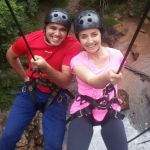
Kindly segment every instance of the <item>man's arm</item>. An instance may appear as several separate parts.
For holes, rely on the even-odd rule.
[[[46,73],[55,84],[60,87],[64,89],[66,89],[69,85],[72,79],[73,75],[71,74],[71,70],[69,66],[62,65],[62,70],[61,72],[56,70],[48,64],[45,60],[45,59],[40,56],[35,55],[35,57],[34,55],[36,61],[35,61],[32,59],[31,58],[31,62],[33,66],[33,68],[37,68],[41,70],[42,72]]]
[[[29,81],[29,77],[26,75],[25,70],[24,70],[19,58],[19,56],[14,53],[12,49],[12,47],[10,47],[7,52],[6,55],[7,59],[12,67],[16,72],[22,79],[24,82]]]

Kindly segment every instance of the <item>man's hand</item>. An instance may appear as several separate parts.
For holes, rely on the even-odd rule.
[[[40,56],[35,55],[35,57],[34,55],[35,61],[33,58],[31,59],[32,67],[38,69],[44,70],[47,66],[48,64],[44,58]]]

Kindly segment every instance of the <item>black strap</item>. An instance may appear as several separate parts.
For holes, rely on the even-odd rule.
[[[97,100],[94,99],[86,95],[78,95],[76,99],[76,101],[80,102],[80,104],[83,104],[87,102],[91,104],[90,105],[83,109],[78,111],[75,113],[70,116],[72,117],[70,117],[66,120],[66,124],[72,120],[78,117],[80,117],[87,116],[92,114],[92,110],[95,108],[103,110],[107,109],[110,117],[111,116],[112,116],[118,119],[122,119],[123,120],[125,116],[125,115],[118,111],[114,110],[111,106],[111,104],[116,103],[120,105],[120,104],[117,98],[115,97],[110,100],[109,101],[107,97],[105,97],[105,96]],[[100,104],[101,103],[103,104]]]
[[[80,101],[80,105],[86,103],[86,102],[90,103],[93,107],[95,107],[100,110],[100,109],[104,110],[110,108],[112,103],[116,103],[120,105],[120,104],[117,98],[115,97],[110,100],[109,101],[107,97],[105,97],[105,96],[99,99],[97,99],[97,100],[90,97],[86,95],[78,95],[77,99],[76,100],[76,101]]]
[[[43,113],[45,110],[53,101],[55,99],[60,103],[64,105],[66,108],[68,104],[64,99],[63,101],[63,97],[57,93],[60,91],[65,93],[73,99],[75,98],[73,94],[67,89],[62,89],[60,88],[55,84],[47,80],[46,81],[46,82],[41,81],[43,80],[37,79],[33,79],[31,83],[31,85],[27,86],[23,86],[21,90],[22,92],[26,92],[29,91],[32,98],[32,100],[34,104],[36,110],[38,110],[38,104],[36,100],[36,96],[34,92],[34,88],[39,84],[39,85],[49,87],[51,91],[50,96],[47,101],[47,102],[44,107],[43,109]],[[12,91],[11,94],[16,94],[19,92],[17,91]]]
[[[34,91],[33,90],[28,92],[30,92],[31,99],[32,97],[32,102],[33,102],[36,110],[38,110],[39,106],[38,108],[38,104],[36,100],[36,96]]]
[[[120,112],[115,110],[112,108],[108,109],[108,111],[109,115],[114,117],[114,118],[123,120],[125,116],[125,115]]]
[[[70,98],[74,99],[76,97],[67,89],[62,89],[62,88],[59,90],[65,93],[69,96],[70,96]]]

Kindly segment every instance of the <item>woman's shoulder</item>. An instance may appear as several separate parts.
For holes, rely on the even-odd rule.
[[[86,54],[85,56],[84,51],[81,51],[81,52],[72,58],[71,62],[75,64],[77,63],[78,64],[82,64],[86,63]]]
[[[72,58],[72,59],[77,60],[82,60],[84,58],[82,50],[81,52],[77,54],[77,55]]]
[[[118,49],[107,47],[105,47],[112,55],[117,56],[123,56],[122,52]]]

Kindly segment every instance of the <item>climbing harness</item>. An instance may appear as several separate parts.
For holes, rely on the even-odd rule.
[[[81,118],[79,117],[87,116],[92,114],[92,110],[96,108],[96,109],[101,110],[108,110],[108,113],[110,117],[115,117],[117,119],[121,119],[123,120],[125,116],[125,115],[120,112],[113,109],[111,105],[115,103],[116,104],[120,105],[120,103],[116,96],[116,90],[113,86],[114,96],[113,98],[109,100],[109,93],[105,91],[107,90],[105,88],[103,91],[103,97],[102,97],[98,99],[93,99],[93,98],[86,95],[79,95],[76,97],[76,101],[81,103],[79,104],[81,105],[88,102],[89,104],[88,106],[81,110],[79,110],[73,114],[71,114],[71,116],[67,119],[67,123],[72,120],[78,117]]]
[[[48,80],[46,79],[45,81],[41,80],[43,79],[38,78],[34,79],[30,82],[31,81],[27,82],[31,84],[27,86],[23,86],[21,90],[22,92],[26,92],[29,91],[33,102],[36,110],[38,110],[38,104],[36,98],[36,96],[34,90],[37,85],[48,87],[50,90],[50,95],[46,103],[43,108],[42,112],[44,112],[49,105],[51,105],[51,103],[55,100],[56,100],[60,103],[64,105],[66,108],[68,104],[68,103],[59,93],[59,92],[63,92],[65,93],[73,99],[74,97],[74,96],[68,89],[64,89],[60,88],[55,84],[52,82],[51,82]]]

